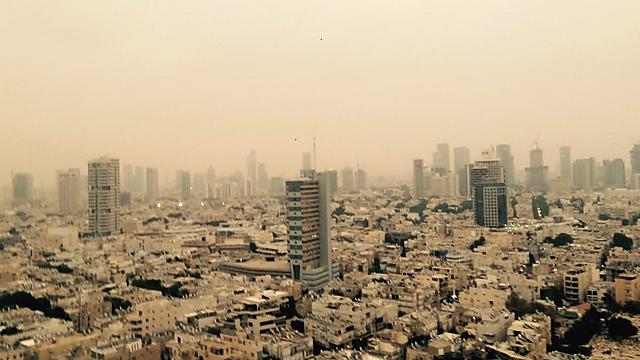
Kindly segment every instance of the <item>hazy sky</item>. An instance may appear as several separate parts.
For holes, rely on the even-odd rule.
[[[123,163],[156,166],[173,180],[176,167],[202,173],[211,164],[221,173],[244,169],[246,153],[253,147],[272,175],[291,175],[300,166],[302,150],[310,149],[312,136],[317,136],[320,167],[338,168],[359,163],[373,174],[409,174],[413,157],[423,157],[429,165],[436,142],[470,146],[474,155],[493,144],[511,143],[518,167],[526,166],[528,151],[538,135],[547,163],[554,167],[559,145],[572,144],[574,156],[623,157],[627,163],[630,145],[640,140],[640,1],[530,0],[437,1],[321,0],[239,1],[81,0],[0,0],[0,185],[9,183],[11,170],[33,172],[36,184],[52,185],[56,168],[86,167],[86,160],[106,153],[120,158]]]

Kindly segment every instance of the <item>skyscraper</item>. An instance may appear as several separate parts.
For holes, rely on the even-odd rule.
[[[603,160],[604,186],[608,188],[625,188],[626,186],[625,165],[623,159],[617,158],[619,159],[607,160]]]
[[[143,194],[144,192],[146,180],[145,179],[145,171],[144,167],[140,166],[136,166],[135,169],[135,173],[133,183],[133,187],[131,192],[137,194]]]
[[[591,157],[592,158],[578,159],[573,162],[572,172],[573,176],[573,182],[574,188],[579,189],[592,190],[595,186],[596,181],[595,170],[595,159]]]
[[[572,177],[572,169],[571,148],[568,146],[562,146],[559,150],[560,155],[559,168],[560,178],[567,181],[571,181]]]
[[[466,147],[454,147],[454,171],[458,178],[458,193],[462,196],[469,196],[469,190],[467,189],[466,172],[466,167],[470,162],[470,150]]]
[[[350,167],[346,167],[341,171],[342,191],[344,193],[349,193],[353,192],[354,188],[354,173],[352,168]]]
[[[497,228],[506,226],[508,222],[508,216],[507,189],[505,183],[479,183],[474,186],[473,197],[473,203],[475,220],[478,225],[493,228]]]
[[[198,198],[204,198],[206,195],[206,185],[207,187],[206,178],[206,174],[204,173],[193,174],[193,177],[192,194]]]
[[[310,178],[286,181],[288,230],[289,238],[288,247],[291,278],[295,281],[301,281],[306,288],[314,289],[320,287],[330,281],[333,276],[333,266],[331,253],[330,202],[330,180],[326,173]]]
[[[366,189],[366,182],[367,182],[366,178],[366,174],[365,170],[361,169],[357,169],[355,173],[356,183],[356,190],[358,191]]]
[[[527,173],[527,184],[530,192],[539,192],[546,191],[548,187],[547,178],[547,173],[548,167],[544,166],[543,153],[542,149],[536,146],[536,148],[530,151],[530,166],[525,169]]]
[[[176,174],[176,181],[178,192],[182,200],[186,200],[190,199],[192,191],[191,179],[191,175],[188,171],[179,170]]]
[[[338,174],[337,170],[329,169],[322,172],[323,177],[326,178],[328,186],[329,197],[331,200],[334,198],[337,191],[338,185]]]
[[[437,173],[441,175],[446,175],[450,170],[450,161],[449,144],[445,143],[437,144],[437,151],[433,155],[433,164],[432,168],[433,172]]]
[[[413,174],[414,190],[416,198],[425,198],[425,191],[424,162],[422,159],[413,159]]]
[[[507,185],[511,185],[515,184],[515,169],[514,158],[511,153],[511,149],[510,145],[505,144],[501,144],[496,146],[495,151],[495,155],[501,162],[505,172],[505,181]]]
[[[251,150],[247,158],[247,168],[246,173],[247,181],[247,191],[249,196],[255,196],[257,191],[257,169],[256,154],[255,150]]]
[[[158,198],[159,190],[159,183],[158,170],[155,168],[146,168],[146,197],[148,201],[153,201]]]
[[[66,215],[77,214],[82,211],[82,181],[79,169],[71,169],[67,170],[62,170],[57,172],[57,180],[58,200],[59,210],[60,214]]]
[[[630,152],[631,166],[633,172],[636,173],[640,173],[640,144],[635,144]]]
[[[258,193],[261,195],[267,195],[269,192],[269,177],[267,172],[266,165],[265,163],[259,163],[258,166],[257,174],[257,178],[258,184],[257,183]]]
[[[96,236],[105,236],[115,234],[119,232],[121,227],[120,222],[120,177],[119,160],[111,158],[102,157],[88,162],[88,204],[89,232]]]
[[[211,166],[210,166],[207,171],[207,199],[211,199],[215,198],[215,192],[216,174],[215,169]]]
[[[307,152],[305,152],[304,154],[303,152],[302,165],[302,170],[311,170],[312,168],[312,164],[311,153]]]
[[[122,174],[122,188],[120,188],[124,191],[128,191],[129,192],[133,190],[134,177],[133,168],[131,165],[125,164],[123,165]]]
[[[505,182],[505,171],[499,159],[487,159],[477,161],[473,164],[467,165],[467,181],[468,187],[471,191],[475,220],[478,225],[489,227],[502,227],[508,224],[508,220],[507,213],[508,209],[507,198],[507,190]]]
[[[13,206],[18,206],[27,205],[33,198],[33,178],[31,174],[25,173],[15,173],[12,178],[12,184]]]

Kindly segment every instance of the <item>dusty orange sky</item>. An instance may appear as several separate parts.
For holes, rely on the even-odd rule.
[[[172,180],[177,167],[200,173],[212,164],[220,174],[244,169],[246,153],[255,148],[259,161],[266,162],[271,175],[293,175],[300,166],[302,151],[310,149],[313,135],[318,139],[319,167],[363,166],[372,174],[410,174],[412,158],[423,157],[429,165],[437,142],[469,146],[476,158],[482,149],[498,143],[511,143],[518,168],[527,165],[527,153],[538,136],[547,163],[554,169],[559,145],[572,145],[574,158],[591,155],[601,158],[622,157],[628,163],[630,145],[640,140],[640,1],[536,0],[436,1],[322,0],[242,1],[76,0],[52,1],[2,0],[0,10],[0,184],[9,184],[11,170],[33,172],[36,184],[52,185],[56,168],[85,167],[88,159],[108,153],[125,163],[155,166]]]

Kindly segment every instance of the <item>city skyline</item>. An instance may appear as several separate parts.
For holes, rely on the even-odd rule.
[[[379,1],[348,4],[334,1],[302,4],[288,0],[281,6],[193,2],[189,7],[160,1],[153,5],[114,1],[98,5],[73,0],[44,11],[31,2],[12,3],[0,16],[0,21],[13,31],[0,32],[6,55],[1,58],[0,120],[4,126],[0,141],[0,185],[10,184],[10,171],[33,173],[37,183],[48,177],[52,188],[57,169],[82,166],[88,159],[107,154],[126,162],[155,167],[167,174],[181,168],[193,171],[213,165],[221,174],[241,169],[247,151],[254,148],[273,174],[285,175],[297,172],[300,153],[312,150],[312,137],[317,137],[318,168],[339,168],[360,164],[372,175],[387,173],[411,173],[402,163],[418,157],[430,160],[437,143],[471,147],[473,156],[490,145],[511,144],[516,164],[525,164],[532,143],[539,141],[551,169],[555,167],[558,146],[571,145],[573,157],[627,158],[628,148],[639,140],[640,48],[636,45],[640,30],[636,25],[639,3],[627,0],[615,7],[603,3],[570,1],[562,5],[538,2],[508,2],[496,0],[459,7],[452,3],[409,2],[397,7]],[[604,12],[617,21],[602,26]]]

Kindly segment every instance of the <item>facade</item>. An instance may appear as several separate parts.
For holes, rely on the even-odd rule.
[[[257,191],[257,165],[256,154],[255,150],[251,150],[246,160],[246,168],[247,190],[247,195],[251,196],[255,196]]]
[[[513,185],[515,182],[515,167],[514,158],[511,153],[511,149],[510,145],[506,144],[501,144],[496,146],[495,151],[495,155],[501,162],[505,172],[505,183],[508,185]]]
[[[153,201],[158,198],[159,190],[159,183],[158,170],[155,168],[146,168],[146,197],[148,201]]]
[[[449,144],[445,143],[437,144],[437,149],[433,156],[433,165],[432,167],[435,172],[443,175],[447,174],[450,170],[450,157]]]
[[[58,171],[57,176],[57,185],[59,210],[60,214],[66,215],[77,214],[82,211],[82,182],[79,168],[66,170]]]
[[[182,200],[186,200],[190,199],[192,192],[191,175],[188,171],[178,170],[176,177],[176,182],[179,195]]]
[[[344,193],[349,193],[354,191],[354,173],[352,168],[350,167],[346,167],[341,171],[342,191]]]
[[[466,167],[470,162],[470,150],[466,147],[454,147],[454,171],[458,178],[458,193],[462,196],[469,196],[469,191],[467,187],[466,176]]]
[[[266,165],[265,163],[259,163],[258,165],[257,182],[258,194],[263,195],[264,195],[268,194],[269,190],[269,177],[267,172]]]
[[[626,186],[625,165],[623,159],[614,159],[612,160],[603,160],[603,174],[604,186],[608,188],[625,188]]]
[[[573,184],[574,188],[579,189],[590,190],[595,188],[595,159],[591,157],[592,158],[579,159],[574,161],[573,166]]]
[[[630,162],[632,173],[640,173],[640,144],[635,144],[630,152]]]
[[[31,174],[25,173],[17,173],[13,175],[12,181],[13,201],[14,206],[24,205],[29,203],[33,198],[33,178]]]
[[[120,172],[118,159],[104,157],[88,162],[88,206],[89,232],[96,236],[102,236],[115,234],[119,232],[121,227],[120,212]]]
[[[366,189],[367,185],[367,175],[364,169],[359,169],[355,171],[356,185],[356,190],[358,191]]]
[[[337,170],[329,169],[324,171],[323,170],[323,175],[326,176],[328,183],[328,189],[330,197],[330,200],[334,198],[337,191],[338,185],[338,174]]]
[[[497,228],[506,226],[508,222],[508,214],[507,189],[505,183],[480,183],[473,186],[473,203],[475,219],[477,224],[483,226]]]
[[[571,181],[572,177],[572,171],[571,148],[568,146],[562,146],[559,151],[560,155],[559,168],[559,173],[562,180]]]
[[[286,181],[289,245],[289,261],[291,278],[296,281],[302,281],[307,288],[317,288],[329,281],[333,276],[333,266],[331,258],[330,197],[330,174],[324,173],[305,179]]]
[[[640,277],[635,274],[630,274],[624,273],[617,276],[614,283],[615,299],[618,304],[623,305],[629,301],[640,301]]]
[[[594,265],[590,264],[576,264],[573,268],[567,271],[564,276],[564,288],[565,298],[572,303],[581,303],[585,301],[587,293],[587,289],[594,283],[598,281],[599,275]]]
[[[424,161],[421,159],[414,159],[413,162],[413,173],[414,191],[417,198],[425,198],[425,188],[424,165]]]
[[[311,153],[307,152],[304,152],[302,158],[302,170],[311,170],[312,168],[312,162]]]
[[[527,173],[527,184],[529,191],[534,192],[542,192],[547,190],[548,186],[547,175],[548,167],[544,166],[543,153],[542,149],[537,147],[530,151],[530,166],[525,169]]]

